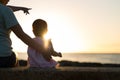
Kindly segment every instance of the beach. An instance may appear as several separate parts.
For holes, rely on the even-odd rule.
[[[110,68],[106,67],[59,67],[55,69],[51,68],[47,69],[41,68],[34,68],[22,67],[19,67],[15,68],[6,68],[8,69],[2,68],[0,70],[0,79],[3,80],[120,80],[120,68],[112,67],[108,67]]]

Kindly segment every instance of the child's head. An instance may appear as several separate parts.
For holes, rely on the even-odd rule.
[[[32,25],[34,35],[36,36],[40,36],[43,37],[45,33],[46,35],[47,31],[47,22],[41,19],[38,19],[34,21]]]

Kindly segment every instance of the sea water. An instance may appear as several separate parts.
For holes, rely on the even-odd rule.
[[[109,63],[116,64],[120,64],[120,54],[116,53],[118,54],[114,53],[63,53],[63,57],[62,58],[58,57],[53,57],[53,59],[57,60],[55,61],[67,60],[71,61],[84,62],[89,62],[94,63],[92,62],[97,63]],[[19,59],[22,59],[27,60],[27,53],[19,53],[18,56]]]

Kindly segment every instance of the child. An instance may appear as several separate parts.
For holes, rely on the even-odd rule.
[[[46,43],[46,39],[45,41],[44,36],[47,32],[47,25],[46,21],[45,21],[41,19],[38,19],[34,21],[32,26],[33,28],[33,32],[35,36],[34,40],[38,42],[38,44],[42,45],[47,50],[47,54],[43,53],[40,53],[33,49],[34,48],[28,47],[28,62],[30,65],[30,67],[37,67],[46,68],[50,68],[58,66],[58,63],[54,60],[53,60],[51,56],[57,56],[62,57],[61,53],[56,53],[58,52],[54,51],[51,40],[48,40]]]

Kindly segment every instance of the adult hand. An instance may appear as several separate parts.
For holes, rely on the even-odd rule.
[[[23,11],[26,15],[29,14],[29,10],[31,10],[31,8],[28,8],[24,7],[20,10],[24,10]]]

